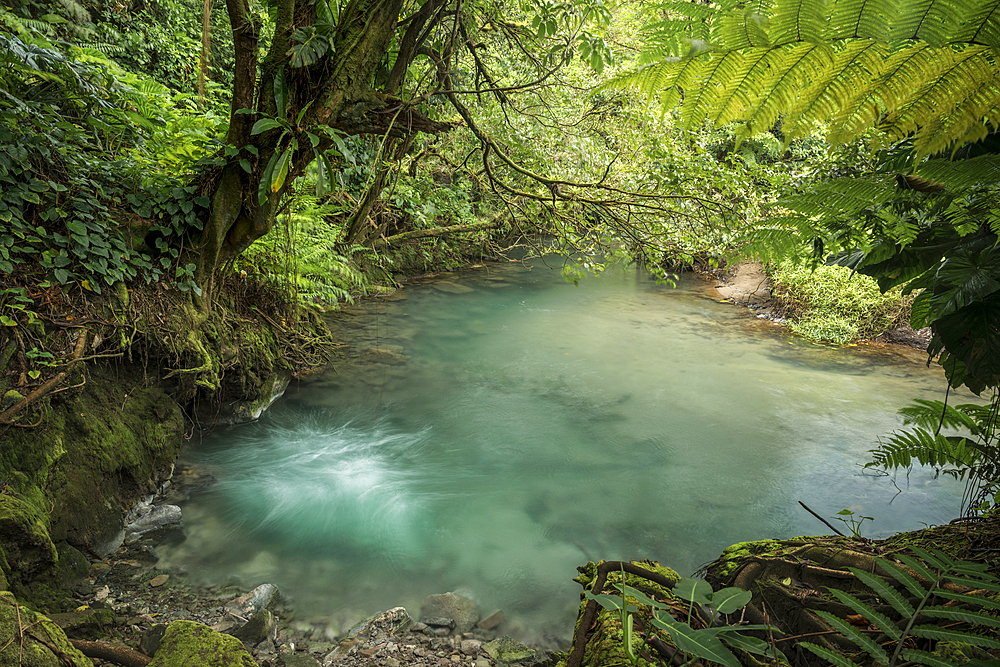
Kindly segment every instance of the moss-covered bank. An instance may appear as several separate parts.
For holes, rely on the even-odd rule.
[[[154,286],[133,292],[118,288],[103,300],[80,303],[59,302],[28,325],[0,329],[0,392],[11,397],[0,425],[0,586],[42,607],[59,611],[60,585],[85,571],[87,556],[102,558],[122,544],[126,514],[139,500],[152,496],[169,477],[185,436],[215,423],[254,419],[287,384],[294,371],[324,362],[333,344],[320,317],[304,309],[291,309],[283,299],[270,293],[223,292],[209,314],[199,310],[182,295]]]

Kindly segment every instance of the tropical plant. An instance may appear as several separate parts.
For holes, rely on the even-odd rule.
[[[828,611],[820,610],[814,612],[856,647],[855,655],[866,662],[869,657],[877,665],[892,667],[902,663],[946,667],[963,664],[973,667],[996,665],[996,661],[967,655],[961,663],[933,650],[935,643],[954,642],[982,649],[1000,650],[996,627],[1000,629],[1000,618],[992,614],[1000,609],[1000,602],[993,598],[1000,590],[1000,580],[988,573],[986,564],[956,560],[940,550],[928,551],[915,547],[910,548],[917,558],[904,554],[894,556],[898,563],[882,558],[875,560],[884,577],[856,568],[847,568],[870,589],[870,594],[861,597],[830,587],[831,595],[855,612],[862,628]],[[857,667],[859,663],[826,647],[804,641],[799,645],[838,667]]]
[[[880,441],[879,447],[871,451],[872,459],[865,467],[881,469],[908,469],[915,464],[930,466],[938,469],[942,473],[967,482],[962,501],[962,510],[986,511],[992,506],[1000,505],[1000,457],[996,443],[996,418],[1000,403],[1000,396],[995,391],[990,403],[950,405],[941,401],[915,399],[911,405],[900,410],[904,418],[904,425],[913,425],[909,429],[898,431]]]
[[[653,625],[669,634],[678,650],[687,654],[731,667],[742,667],[730,648],[735,648],[774,659],[786,660],[782,653],[759,638],[739,634],[739,631],[768,630],[768,625],[715,625],[715,620],[723,615],[737,612],[750,602],[752,593],[738,588],[726,588],[715,592],[706,581],[682,577],[673,587],[673,595],[688,602],[687,622],[676,620],[670,613],[671,605],[652,599],[641,591],[620,581],[614,585],[621,593],[621,598],[603,593],[595,594],[587,590],[584,595],[607,610],[620,612],[623,631],[623,648],[631,661],[637,664],[638,658],[633,645],[633,614],[638,608],[628,602],[629,598],[654,609]],[[698,630],[691,628],[697,606],[699,623],[708,625]],[[624,581],[624,568],[621,575]]]
[[[875,280],[865,275],[852,274],[850,270],[837,266],[820,266],[812,268],[786,260],[779,263],[770,273],[774,297],[790,318],[793,331],[814,340],[843,344],[858,339],[874,338],[886,330],[907,321],[910,299],[901,296],[898,289],[881,293]]]

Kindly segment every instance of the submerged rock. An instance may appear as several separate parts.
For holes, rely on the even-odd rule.
[[[420,621],[432,626],[447,627],[447,623],[442,623],[440,619],[449,619],[454,621],[454,631],[459,634],[468,632],[475,626],[480,617],[474,601],[466,597],[453,592],[443,594],[431,595],[425,598],[421,606]]]
[[[236,613],[245,618],[248,618],[262,609],[269,607],[277,601],[279,594],[278,587],[270,583],[266,583],[259,586],[248,593],[234,599],[225,605],[225,611],[232,613]]]
[[[486,652],[495,660],[506,663],[516,662],[530,658],[535,655],[535,651],[528,647],[515,641],[508,636],[504,635],[497,638],[489,643],[482,645],[482,649]]]

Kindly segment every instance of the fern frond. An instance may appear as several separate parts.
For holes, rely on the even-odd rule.
[[[773,69],[770,78],[760,82],[761,89],[760,101],[744,115],[748,134],[753,134],[771,127],[783,112],[795,106],[798,102],[801,91],[825,69],[833,65],[833,51],[827,44],[803,43],[783,49],[783,56]]]
[[[842,115],[845,106],[862,97],[872,89],[871,72],[879,69],[887,58],[888,50],[884,44],[874,39],[853,40],[835,54],[833,65],[819,73],[796,104],[790,107],[781,125],[788,141],[808,135],[815,120],[833,119]],[[859,132],[870,126],[872,118],[868,117],[856,127]]]
[[[963,405],[955,406],[949,405],[941,401],[924,399],[913,399],[912,404],[898,410],[898,414],[904,417],[904,425],[914,424],[930,430],[935,430],[939,427],[950,429],[957,429],[964,428],[977,435],[980,429],[974,418],[963,411]]]
[[[889,617],[873,609],[868,605],[862,602],[853,595],[837,589],[828,588],[829,592],[841,602],[860,614],[873,625],[894,640],[899,640],[902,634],[901,630],[895,626]],[[921,587],[917,595],[923,596],[924,592]]]
[[[894,18],[899,12],[900,0],[885,0],[881,2],[871,2],[864,0],[839,0],[836,5],[827,32],[828,38],[836,40],[843,39],[865,39],[869,38],[882,39],[894,29]]]
[[[821,610],[816,610],[815,613],[822,618],[831,628],[835,629],[850,640],[863,649],[878,662],[885,664],[889,664],[890,658],[883,648],[870,637],[860,632],[849,623],[829,612]]]
[[[950,189],[957,191],[967,190],[975,187],[1000,183],[1000,155],[990,154],[966,160],[955,161],[945,160],[929,160],[921,164],[916,173],[932,181],[942,183]]]
[[[870,451],[873,460],[868,466],[889,469],[909,468],[915,463],[934,467],[957,466],[960,473],[966,472],[981,460],[980,452],[964,437],[947,436],[918,427],[905,431],[896,431],[885,441],[879,440],[879,447]]]
[[[764,17],[752,11],[745,10],[725,15],[719,20],[720,26],[715,41],[721,47],[728,50],[735,50],[771,46],[771,41],[765,29]]]
[[[878,126],[892,137],[902,139],[915,134],[915,147],[920,154],[939,152],[949,147],[956,138],[946,135],[935,135],[931,133],[939,129],[940,119],[953,111],[980,86],[987,85],[994,70],[989,64],[986,56],[990,51],[989,47],[972,45],[955,52],[946,48],[934,50],[934,59],[941,69],[939,74],[928,80],[914,92],[905,95],[900,105],[889,113],[885,121]]]
[[[956,41],[960,41],[986,45],[990,47],[996,52],[1000,52],[1000,0],[990,0],[971,7],[972,15],[967,17],[955,36]]]
[[[823,0],[778,0],[772,8],[768,32],[773,44],[788,44],[806,42],[818,43],[824,41],[829,8],[829,4]]]

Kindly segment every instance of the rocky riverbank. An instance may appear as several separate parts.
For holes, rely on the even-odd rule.
[[[280,591],[268,582],[248,591],[229,585],[192,586],[181,573],[160,569],[152,539],[140,539],[124,546],[109,558],[92,564],[86,577],[71,587],[60,605],[69,611],[50,614],[50,618],[86,651],[88,644],[113,643],[131,658],[131,662],[94,658],[94,664],[146,664],[142,659],[153,657],[158,664],[168,664],[175,649],[162,643],[168,630],[200,624],[203,635],[226,635],[237,639],[260,667],[317,667],[360,666],[397,667],[408,665],[490,667],[494,665],[527,665],[546,658],[545,649],[525,646],[502,634],[506,619],[501,611],[482,618],[473,600],[451,592],[429,596],[417,614],[399,607],[361,621],[341,637],[325,621],[298,617],[295,610],[281,599]],[[226,652],[242,655],[238,645],[231,643]]]

